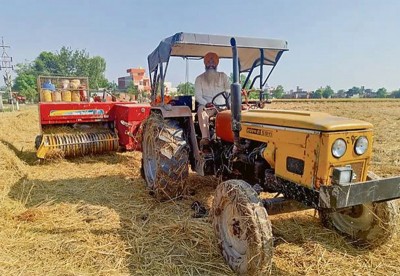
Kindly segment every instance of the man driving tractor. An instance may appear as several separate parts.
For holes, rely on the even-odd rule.
[[[213,103],[211,103],[214,96],[223,91],[230,92],[230,85],[228,77],[225,73],[216,71],[219,63],[219,58],[217,54],[212,52],[209,52],[204,56],[205,72],[198,76],[195,81],[195,99],[199,104],[197,112],[202,138],[200,142],[200,147],[208,146],[210,141],[209,124],[209,117],[216,115],[217,111]],[[220,100],[217,97],[214,101]]]

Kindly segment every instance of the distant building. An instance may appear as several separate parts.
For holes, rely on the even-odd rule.
[[[125,90],[132,84],[136,86],[137,86],[139,92],[145,92],[149,93],[151,89],[150,86],[150,78],[145,75],[145,69],[140,67],[138,68],[133,68],[127,69],[127,73],[129,73],[129,76],[122,77],[118,78],[118,89],[121,90]]]
[[[304,90],[298,86],[297,85],[296,91],[291,90],[290,93],[291,98],[298,99],[306,99],[310,98],[311,93],[307,91]]]

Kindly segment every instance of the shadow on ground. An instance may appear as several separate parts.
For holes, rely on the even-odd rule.
[[[95,178],[74,178],[66,180],[50,181],[22,179],[11,188],[9,195],[12,199],[24,202],[27,208],[36,207],[42,205],[55,205],[64,203],[75,204],[80,206],[91,205],[110,208],[118,214],[120,225],[119,229],[91,229],[91,234],[98,235],[115,234],[119,235],[130,250],[126,256],[131,275],[138,274],[138,269],[142,264],[138,264],[134,257],[137,253],[129,243],[136,239],[139,231],[133,225],[143,223],[152,212],[160,212],[165,208],[165,217],[171,216],[165,223],[165,227],[176,224],[177,219],[186,216],[191,220],[190,205],[195,200],[203,200],[213,194],[212,184],[203,188],[199,185],[196,186],[197,194],[189,199],[173,202],[160,203],[154,200],[145,189],[143,180],[139,178],[130,180],[118,175],[112,175]],[[327,239],[332,233],[320,226],[317,218],[290,217],[274,219],[273,221],[276,246],[283,242],[296,244],[300,246],[307,246],[308,242],[318,243],[330,251],[338,251],[343,250],[343,242],[331,238]],[[67,229],[56,226],[50,229],[35,229],[35,231],[41,231],[48,234],[66,234],[83,229]],[[273,271],[274,275],[291,275],[274,264]],[[192,175],[188,181],[199,182],[199,176]],[[165,248],[163,254],[168,255],[169,248]],[[76,207],[76,212],[82,212],[81,207]],[[353,254],[362,254],[362,251],[357,251]],[[166,235],[161,231],[159,235]]]
[[[277,217],[272,219],[273,232],[274,236],[274,243],[275,247],[285,243],[293,244],[304,248],[314,244],[320,244],[327,250],[331,252],[344,252],[349,255],[356,256],[368,254],[368,250],[351,244],[350,240],[334,231],[323,227],[318,215],[312,215],[312,211],[311,211],[306,215],[296,216],[294,212],[293,216],[281,215],[277,215]]]

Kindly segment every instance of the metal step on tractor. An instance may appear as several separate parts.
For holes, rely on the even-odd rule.
[[[176,198],[185,194],[189,167],[199,175],[213,175],[222,180],[216,189],[211,211],[213,227],[223,256],[232,269],[238,273],[251,275],[270,271],[273,253],[273,236],[269,215],[292,211],[294,206],[313,208],[318,211],[323,225],[334,229],[360,245],[374,247],[386,242],[393,234],[398,214],[397,206],[393,200],[400,197],[400,177],[380,179],[368,171],[372,150],[373,126],[367,122],[335,116],[319,112],[260,109],[263,105],[263,87],[284,52],[288,50],[286,41],[278,40],[183,33],[178,33],[161,41],[158,47],[148,56],[149,70],[151,75],[153,104],[159,92],[162,99],[158,105],[153,105],[144,126],[142,146],[143,150],[142,169],[147,186],[159,199]],[[164,103],[164,82],[170,57],[180,57],[202,59],[207,52],[214,52],[222,58],[232,59],[233,69],[233,81],[229,93],[221,91],[216,97],[223,97],[227,103],[216,115],[213,136],[209,150],[205,152],[199,149],[200,136],[191,108],[184,105]],[[247,81],[253,78],[250,89],[258,92],[261,97],[243,110],[239,73],[247,73]],[[270,199],[260,199],[260,190],[275,193],[277,197]],[[269,73],[263,70],[269,67]]]
[[[35,145],[38,159],[47,159],[63,157],[76,157],[120,150],[141,150],[140,134],[142,121],[148,117],[150,110],[150,104],[140,104],[133,102],[118,102],[115,97],[107,97],[103,92],[103,98],[96,95],[90,100],[89,94],[88,77],[39,76],[37,82],[40,97],[39,110],[40,135],[36,136]]]

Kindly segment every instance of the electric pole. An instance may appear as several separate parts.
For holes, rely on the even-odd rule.
[[[0,70],[4,71],[3,77],[6,88],[5,94],[6,93],[8,93],[11,101],[12,107],[13,112],[14,110],[14,98],[12,94],[12,88],[11,90],[12,85],[11,72],[14,68],[12,64],[12,57],[10,57],[7,53],[7,48],[10,48],[10,46],[4,44],[4,41],[2,36],[2,38],[0,48],[2,48],[2,53],[0,59]],[[0,93],[0,110],[3,110],[3,106],[2,93]],[[18,102],[16,102],[17,111],[19,109]]]

